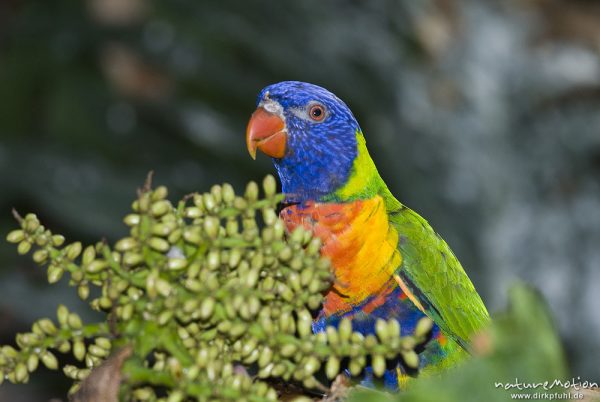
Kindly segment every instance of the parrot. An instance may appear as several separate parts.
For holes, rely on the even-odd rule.
[[[342,319],[350,318],[353,330],[365,335],[374,334],[377,319],[398,320],[402,336],[413,333],[418,321],[425,316],[430,317],[433,322],[430,338],[419,354],[418,376],[439,373],[458,364],[470,355],[470,339],[490,321],[489,314],[480,296],[452,250],[423,217],[397,200],[387,187],[368,152],[364,134],[349,107],[333,93],[317,85],[298,81],[283,81],[266,87],[259,92],[257,103],[246,128],[246,145],[251,157],[256,160],[257,150],[271,157],[285,197],[279,215],[290,232],[300,225],[321,239],[321,255],[330,260],[333,280],[320,309],[316,314],[312,326],[314,333],[325,331],[327,326],[337,327]],[[382,380],[386,388],[399,389],[412,378],[410,371],[399,362],[395,367],[386,368]],[[373,374],[365,370],[364,384],[373,386]]]

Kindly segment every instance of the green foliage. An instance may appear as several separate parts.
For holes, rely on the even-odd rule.
[[[517,285],[512,288],[510,294],[510,303],[508,311],[496,318],[489,329],[479,335],[474,341],[475,357],[441,377],[422,378],[412,384],[407,391],[396,395],[362,389],[353,393],[349,399],[350,402],[424,402],[443,401],[447,402],[480,401],[503,401],[510,400],[510,393],[525,393],[545,392],[540,388],[521,391],[516,389],[506,390],[501,387],[496,387],[496,383],[513,384],[516,378],[522,383],[543,383],[544,381],[565,380],[567,376],[565,357],[554,327],[549,315],[546,304],[537,292],[524,285]],[[551,391],[563,392],[565,388],[556,388]]]
[[[89,381],[102,381],[98,371],[114,367],[111,378],[125,379],[119,390],[119,381],[112,385],[122,400],[175,402],[187,399],[233,401],[274,401],[279,395],[269,380],[296,383],[300,390],[328,390],[316,377],[321,369],[330,380],[346,368],[358,376],[370,359],[375,375],[383,375],[387,360],[400,356],[408,367],[417,367],[418,357],[413,349],[424,342],[432,324],[424,318],[413,336],[401,338],[397,321],[378,321],[376,335],[365,336],[352,331],[351,321],[343,320],[337,329],[331,327],[315,336],[312,332],[313,313],[322,303],[322,292],[332,284],[329,263],[320,257],[320,240],[301,228],[286,236],[284,224],[276,215],[276,208],[281,199],[272,175],[263,180],[264,199],[259,198],[259,185],[250,181],[243,196],[237,196],[230,185],[214,185],[209,193],[189,195],[174,206],[167,199],[167,189],[162,186],[152,190],[148,182],[132,205],[133,212],[123,218],[131,233],[112,245],[102,242],[84,248],[79,241],[64,245],[65,239],[42,226],[35,215],[16,216],[22,227],[7,234],[7,241],[16,243],[19,254],[33,253],[33,261],[47,267],[48,282],[56,283],[66,274],[82,299],[89,300],[91,308],[105,314],[105,320],[97,323],[83,323],[79,316],[61,304],[57,311],[57,322],[46,317],[34,323],[31,332],[18,334],[15,347],[6,345],[0,349],[0,382],[26,383],[41,361],[48,369],[58,369],[60,365],[55,353],[71,354],[80,363],[63,365],[63,373],[74,381],[74,398],[89,388]],[[99,387],[111,392],[111,384],[100,383]],[[111,354],[127,361],[115,364]],[[247,371],[256,371],[252,378]]]

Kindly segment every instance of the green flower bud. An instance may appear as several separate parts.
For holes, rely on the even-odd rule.
[[[322,299],[323,299],[322,295],[318,294],[314,294],[309,297],[307,301],[307,305],[310,309],[314,310],[318,309],[321,305]]]
[[[230,183],[226,183],[224,184],[223,185],[223,200],[225,204],[230,205],[232,204],[234,199],[235,199],[235,192],[232,187]]]
[[[206,297],[202,302],[200,306],[200,318],[204,320],[205,320],[209,319],[212,315],[214,311],[215,304],[215,300],[211,297]]]
[[[257,283],[259,278],[260,272],[259,268],[254,268],[249,271],[245,277],[245,283],[244,283],[247,288],[253,288],[255,287]]]
[[[121,312],[121,316],[122,320],[127,321],[129,321],[131,318],[133,314],[134,309],[133,304],[124,304]]]
[[[237,196],[234,199],[233,204],[234,208],[238,209],[236,210],[242,211],[246,209],[248,205],[248,203],[244,198]]]
[[[58,235],[53,235],[51,238],[53,246],[58,247],[59,247],[63,244],[65,240],[64,236],[57,234]]]
[[[27,368],[25,364],[21,362],[16,365],[14,371],[14,378],[16,383],[23,383],[27,382],[28,378],[28,373]]]
[[[80,254],[82,250],[82,244],[79,242],[74,242],[66,247],[66,257],[71,261],[75,260]]]
[[[95,247],[91,245],[85,248],[83,253],[82,260],[82,265],[87,265],[91,263],[96,257],[96,254]]]
[[[279,259],[284,262],[288,261],[292,258],[293,254],[293,253],[292,249],[288,246],[286,246],[279,252],[278,257]]]
[[[203,227],[204,231],[207,235],[209,238],[213,239],[217,237],[220,227],[220,223],[218,218],[209,216],[207,217],[206,217],[203,223]]]
[[[307,269],[302,270],[300,274],[300,283],[302,287],[306,287],[311,281],[314,275],[314,271],[311,269],[307,268]]]
[[[313,278],[308,285],[308,291],[312,294],[314,294],[319,293],[322,287],[322,282],[317,278]]]
[[[174,271],[183,269],[187,267],[187,260],[184,258],[170,258],[167,263],[167,266],[169,270],[173,270]]]
[[[64,268],[55,265],[51,265],[48,267],[47,274],[48,283],[53,284],[57,282],[61,279],[64,272]]]
[[[260,310],[261,305],[259,299],[255,296],[250,296],[245,304],[242,304],[239,309],[239,315],[245,320],[250,320],[256,316]]]
[[[185,396],[183,392],[179,390],[176,390],[171,392],[167,399],[167,402],[182,402]]]
[[[231,337],[231,338],[236,339],[240,337],[242,335],[247,331],[247,325],[241,322],[232,325],[228,332]]]
[[[188,289],[193,292],[198,292],[202,290],[203,288],[203,284],[199,281],[195,279],[188,279],[184,282],[184,286]]]
[[[18,353],[16,350],[16,349],[9,345],[4,345],[6,346],[2,346],[0,356],[4,355],[5,356],[11,359],[14,359],[18,357]]]
[[[46,350],[46,351],[42,352],[41,357],[42,362],[48,369],[52,370],[56,370],[58,367],[58,361],[55,356],[51,352]]]
[[[162,253],[166,253],[169,250],[170,246],[168,242],[166,240],[159,237],[151,237],[148,242],[148,245],[153,249],[157,251]]]
[[[131,252],[126,252],[123,256],[123,264],[130,267],[135,266],[141,263],[143,259],[142,255],[137,253]]]
[[[264,368],[265,367],[272,362],[273,354],[273,352],[268,346],[264,346],[260,352],[257,364],[260,368]]]
[[[280,314],[279,318],[279,322],[280,330],[285,333],[290,333],[295,332],[295,324],[293,320],[293,318],[291,314],[285,311]]]
[[[18,254],[23,255],[27,254],[30,250],[32,245],[29,241],[25,240],[23,241],[22,241],[18,244],[17,249]]]
[[[274,235],[275,239],[282,239],[285,233],[285,226],[283,222],[283,221],[278,219],[273,225]]]
[[[229,254],[228,265],[231,268],[235,268],[239,263],[241,259],[242,255],[242,251],[237,248],[233,248]]]
[[[410,368],[417,369],[419,366],[419,358],[417,354],[414,350],[410,350],[408,351],[402,351],[401,354],[403,360],[405,365]]]
[[[400,346],[403,350],[407,351],[412,350],[414,349],[416,345],[416,341],[414,337],[412,336],[406,336],[401,338],[400,342]]]
[[[30,372],[34,372],[37,368],[39,364],[39,359],[38,355],[35,354],[31,354],[27,359],[26,363],[27,369]]]
[[[380,318],[376,320],[375,327],[375,331],[381,342],[384,343],[389,339],[389,334],[386,321]]]
[[[427,336],[433,327],[433,322],[430,318],[426,317],[422,317],[417,323],[414,333],[415,337],[420,338]]]
[[[76,379],[79,380],[83,380],[88,377],[91,372],[91,370],[89,369],[78,369],[76,373]]]
[[[259,192],[257,183],[253,181],[251,181],[247,184],[244,196],[248,201],[253,202],[258,198],[258,192]]]
[[[287,302],[291,302],[293,301],[295,296],[293,291],[286,285],[282,283],[278,283],[278,292],[282,299]]]
[[[32,325],[32,332],[37,335],[45,335],[44,331],[41,328],[39,324],[39,322],[34,322]]]
[[[209,251],[206,258],[207,268],[210,270],[216,270],[220,265],[220,254],[219,250],[214,250],[214,249]]]
[[[19,243],[23,240],[25,239],[25,234],[23,230],[17,229],[19,230],[14,230],[10,232],[9,233],[6,238],[7,241],[11,243]]]
[[[263,208],[262,213],[263,220],[266,225],[271,226],[273,225],[278,218],[275,212],[272,208]]]
[[[372,356],[372,366],[373,372],[375,376],[380,377],[385,373],[386,365],[385,358],[381,355],[377,354]]]
[[[199,218],[203,216],[203,212],[200,208],[192,206],[188,207],[184,210],[184,215],[186,218],[195,219]]]
[[[308,356],[305,360],[303,365],[303,369],[310,375],[316,372],[320,367],[320,363],[318,359],[314,356]]]
[[[295,244],[293,243],[300,244],[301,244],[304,237],[305,229],[301,226],[297,226],[293,231],[289,239],[290,243]]]
[[[60,325],[63,326],[67,325],[67,322],[69,314],[67,307],[62,304],[58,306],[57,311],[57,318]]]
[[[17,345],[22,348],[26,348],[38,344],[40,340],[40,336],[35,334],[36,333],[19,333],[16,337]]]
[[[275,402],[277,399],[278,395],[277,393],[273,388],[269,388],[265,396],[265,398],[269,401]]]
[[[30,233],[32,233],[36,231],[40,225],[39,221],[36,216],[36,215],[30,213],[26,215],[24,222],[26,231]]]
[[[387,323],[387,328],[390,339],[399,338],[401,333],[401,327],[399,323],[396,319],[390,319]]]
[[[81,284],[80,286],[79,284],[77,291],[78,291],[78,295],[82,300],[86,300],[88,298],[90,290],[88,285],[86,284]]]
[[[265,195],[268,198],[273,196],[276,192],[276,182],[275,178],[271,175],[267,175],[263,180],[263,187]]]
[[[109,351],[100,347],[97,345],[90,345],[88,348],[88,352],[93,355],[101,358],[106,357],[109,355]]]
[[[331,380],[332,379],[336,377],[339,373],[340,369],[340,359],[335,356],[330,356],[326,364],[325,370],[327,378]]]
[[[126,225],[131,227],[139,224],[141,219],[140,220],[140,215],[136,214],[129,214],[124,217],[123,221]]]
[[[257,252],[252,258],[250,264],[252,269],[260,269],[263,267],[264,263],[264,257],[262,253],[261,252]]]
[[[151,206],[150,211],[153,216],[157,218],[162,216],[164,215],[171,210],[172,210],[172,207],[169,201],[163,200],[159,200],[161,201],[154,202]]]
[[[135,400],[144,401],[148,401],[153,400],[154,397],[155,399],[155,394],[151,387],[146,387],[144,388],[139,388],[133,391],[133,396]]]
[[[137,203],[137,210],[138,208],[140,212],[147,212],[150,206],[150,202],[151,202],[149,195],[150,194],[144,193],[138,198]]]
[[[155,286],[158,293],[165,297],[169,296],[172,290],[172,288],[171,284],[167,281],[161,278],[157,278]]]
[[[63,371],[64,373],[67,377],[72,379],[76,379],[76,377],[78,369],[76,366],[72,365],[66,365],[63,367]]]
[[[157,321],[160,326],[163,326],[169,322],[173,316],[173,311],[169,310],[164,310],[159,316]]]
[[[86,272],[93,274],[98,273],[102,271],[106,268],[108,267],[108,263],[104,260],[94,260],[87,265],[85,267]]]
[[[364,342],[366,350],[370,350],[373,348],[378,345],[378,343],[377,338],[373,335],[370,334],[365,337],[365,342]]]
[[[315,237],[310,240],[306,249],[306,253],[311,256],[315,256],[319,254],[322,244],[321,240],[317,237]]]
[[[159,186],[152,192],[151,197],[152,201],[157,201],[165,199],[168,195],[168,189],[164,186]]]
[[[83,361],[85,357],[86,351],[85,345],[83,341],[81,340],[76,340],[73,344],[73,354],[76,359],[80,361]]]
[[[69,341],[63,341],[57,346],[57,350],[61,353],[67,353],[70,351],[71,347],[71,345]]]
[[[35,251],[33,254],[33,259],[36,263],[40,264],[44,263],[47,259],[49,255],[48,251],[44,249],[42,249]]]
[[[182,235],[182,233],[181,229],[175,229],[169,234],[167,239],[170,244],[173,244],[177,243],[180,239]]]
[[[202,203],[207,212],[211,212],[216,208],[217,204],[212,194],[208,193],[204,193],[202,196]]]
[[[283,345],[282,345],[279,352],[280,352],[281,356],[286,357],[290,357],[294,355],[298,349],[297,345],[296,345],[292,343],[287,343]]]
[[[71,313],[68,315],[67,322],[68,326],[73,329],[78,329],[82,328],[83,325],[80,317],[75,313]]]
[[[364,357],[358,356],[360,357],[351,358],[348,365],[348,368],[352,376],[358,376],[362,371],[366,363]]]
[[[298,311],[297,312],[297,323],[296,327],[299,335],[302,338],[312,335],[312,316],[308,310],[303,309]]]
[[[118,241],[115,245],[115,249],[121,252],[124,252],[129,251],[133,249],[138,246],[137,240],[131,237],[125,237]]]
[[[111,343],[110,339],[109,339],[105,337],[99,337],[95,339],[95,343],[100,347],[107,350],[110,350],[112,346]]]
[[[56,334],[58,330],[57,329],[53,322],[49,319],[48,318],[44,318],[37,321],[37,323],[42,330],[45,334],[52,335]]]
[[[335,346],[339,345],[340,341],[339,335],[336,329],[332,326],[327,326],[325,331],[327,335],[328,342],[331,346]]]
[[[348,342],[352,333],[352,324],[350,319],[346,317],[341,320],[338,326],[338,332],[340,339],[341,342],[344,343]]]

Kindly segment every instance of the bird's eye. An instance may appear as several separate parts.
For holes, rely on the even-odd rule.
[[[309,115],[312,120],[319,122],[323,120],[325,118],[326,114],[325,108],[323,105],[319,104],[315,104],[310,107],[309,111]]]

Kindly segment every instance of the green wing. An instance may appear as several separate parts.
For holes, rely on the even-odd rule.
[[[390,221],[399,233],[398,247],[403,258],[403,262],[397,273],[404,284],[421,304],[427,315],[449,336],[453,338],[468,351],[469,338],[489,321],[489,315],[479,295],[459,262],[447,244],[420,215],[395,201],[393,210],[389,211]]]
[[[381,178],[368,152],[363,134],[360,130],[356,132],[357,144],[357,153],[350,177],[345,185],[332,196],[332,200],[343,202],[380,196],[384,199],[390,221],[399,233],[399,248],[403,261],[397,272],[397,277],[423,308],[426,314],[431,317],[442,330],[466,349],[471,336],[489,321],[489,315],[480,297],[460,264],[444,240],[439,237],[425,220],[413,211],[407,208],[395,199]]]

